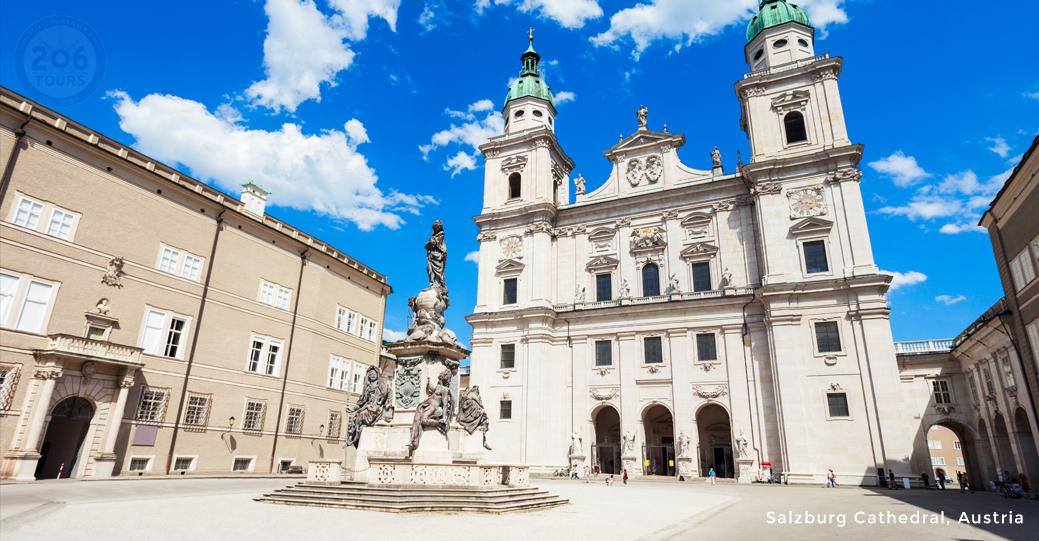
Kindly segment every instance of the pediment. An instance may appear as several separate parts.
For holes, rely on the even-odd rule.
[[[525,266],[523,263],[515,259],[505,259],[495,267],[498,273],[517,272],[521,271]]]
[[[708,223],[712,220],[712,216],[709,214],[701,212],[693,212],[687,216],[680,222],[683,227],[698,225]]]
[[[704,255],[710,255],[718,252],[718,247],[708,242],[697,242],[688,246],[680,252],[679,257],[686,258]]]
[[[800,221],[791,226],[790,232],[795,235],[819,232],[827,232],[833,227],[833,222],[817,217],[812,217]]]
[[[608,159],[613,160],[614,155],[635,151],[640,151],[662,146],[667,145],[671,148],[678,148],[684,145],[685,141],[684,135],[680,134],[674,134],[663,132],[655,132],[647,130],[639,130],[604,152]]]
[[[805,90],[796,90],[788,92],[776,97],[771,100],[772,107],[779,111],[790,109],[798,109],[803,108],[810,98],[810,93]]]
[[[588,235],[588,239],[593,242],[601,242],[613,239],[616,234],[616,230],[612,228],[598,228],[592,232]]]
[[[600,256],[592,259],[586,266],[587,269],[599,269],[614,268],[619,265],[619,260],[613,257],[607,256]]]

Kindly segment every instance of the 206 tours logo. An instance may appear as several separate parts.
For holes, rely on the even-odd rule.
[[[15,50],[15,70],[19,81],[27,93],[41,103],[51,106],[70,106],[82,102],[97,90],[103,77],[106,65],[105,50],[96,32],[84,22],[70,17],[55,16],[41,20],[30,27],[21,35]]]

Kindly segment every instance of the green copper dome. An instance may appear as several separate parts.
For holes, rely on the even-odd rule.
[[[530,45],[521,57],[523,65],[519,79],[513,83],[506,97],[503,109],[513,100],[528,97],[538,98],[547,101],[554,108],[554,100],[550,89],[541,77],[538,67],[540,56],[533,48],[531,39]]]
[[[747,29],[747,43],[751,41],[761,32],[766,29],[790,22],[795,22],[811,27],[807,14],[797,5],[789,4],[784,0],[759,0],[759,12],[751,21]]]

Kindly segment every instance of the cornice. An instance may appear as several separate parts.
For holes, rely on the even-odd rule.
[[[548,148],[557,155],[563,163],[571,172],[575,166],[573,160],[564,152],[553,131],[545,126],[514,133],[506,134],[492,138],[478,148],[487,158],[489,153],[499,153],[506,152],[514,146],[525,144],[533,140],[546,139],[548,143]]]
[[[766,73],[755,75],[756,72],[751,72],[735,83],[734,87],[737,95],[742,99],[741,90],[748,87],[763,85],[774,86],[781,81],[827,70],[833,71],[835,79],[839,77],[842,70],[843,58],[838,56],[834,56],[809,62],[802,66],[781,70],[776,69],[784,66],[777,66],[768,70],[759,70]]]
[[[749,183],[758,183],[766,181],[794,181],[809,176],[817,176],[822,173],[827,177],[833,177],[837,172],[851,167],[857,168],[864,150],[864,144],[854,144],[837,147],[824,148],[812,153],[769,159],[758,160],[744,166],[743,175]]]

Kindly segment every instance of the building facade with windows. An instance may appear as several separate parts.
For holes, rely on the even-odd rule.
[[[481,146],[486,165],[483,211],[474,219],[481,228],[477,306],[468,320],[473,327],[471,382],[480,386],[492,420],[493,459],[547,470],[573,463],[599,464],[605,471],[641,475],[704,476],[712,466],[721,477],[757,478],[762,463],[770,463],[777,478],[793,483],[821,483],[829,467],[846,483],[875,484],[888,469],[908,476],[911,448],[885,297],[891,280],[874,265],[860,189],[862,145],[852,144],[846,130],[838,86],[843,59],[814,53],[814,31],[801,9],[781,1],[762,0],[760,13],[750,24],[745,55],[751,70],[735,83],[743,128],[750,141],[751,157],[726,174],[719,151],[702,151],[703,170],[685,165],[677,156],[685,143],[683,134],[651,130],[645,107],[637,111],[638,129],[605,152],[613,173],[592,191],[581,174],[573,178],[575,198],[568,191],[575,165],[554,135],[556,111],[532,46],[522,56],[522,69],[504,104],[505,133]]]
[[[0,477],[18,479],[228,472],[271,472],[342,453],[346,403],[359,393],[364,370],[379,361],[386,296],[392,292],[385,277],[333,247],[264,213],[267,192],[252,184],[245,185],[240,201],[6,89],[0,89],[0,150],[4,173],[0,204]]]

